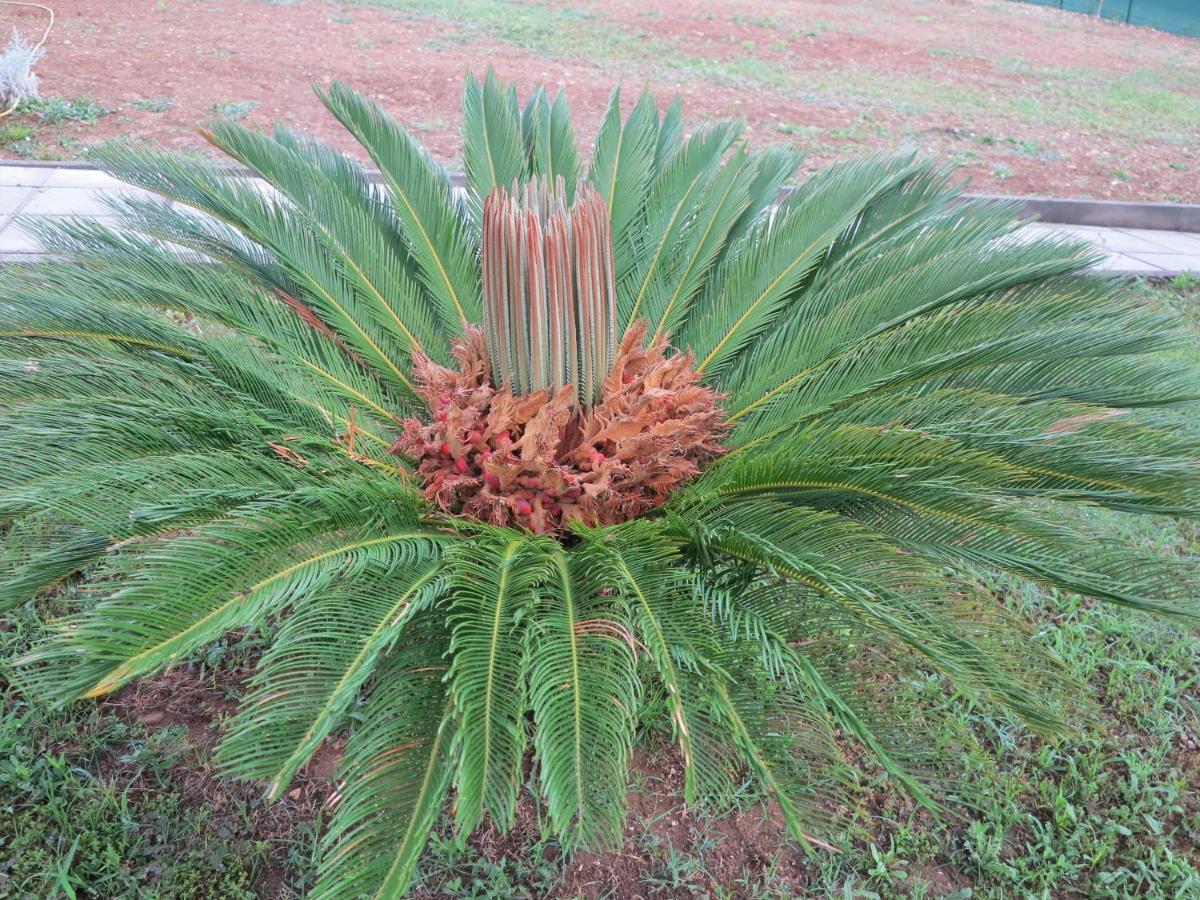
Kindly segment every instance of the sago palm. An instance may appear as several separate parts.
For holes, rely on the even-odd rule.
[[[0,504],[10,547],[2,601],[14,605],[86,568],[90,599],[11,669],[30,691],[62,700],[99,696],[176,663],[233,629],[264,629],[273,639],[217,753],[225,773],[262,780],[277,798],[330,734],[348,728],[315,897],[401,896],[444,807],[464,837],[487,817],[503,829],[527,784],[564,848],[604,848],[620,840],[634,732],[652,709],[678,749],[688,803],[729,795],[748,773],[776,802],[798,843],[824,843],[853,758],[865,758],[933,809],[936,762],[915,738],[934,726],[889,716],[888,693],[905,678],[930,678],[930,716],[946,684],[1050,731],[1063,724],[1055,662],[969,573],[988,569],[1141,610],[1193,616],[1184,571],[1104,539],[1088,509],[1189,516],[1196,512],[1196,443],[1173,428],[1168,409],[1196,394],[1196,376],[1160,354],[1182,338],[1171,323],[1086,269],[1095,261],[1079,244],[1018,239],[1012,205],[964,200],[939,168],[905,157],[835,164],[780,196],[799,161],[790,149],[746,150],[737,123],[712,123],[685,135],[680,109],[642,95],[626,118],[614,93],[589,160],[580,156],[565,99],[536,90],[526,104],[492,76],[467,82],[463,190],[379,107],[340,85],[320,97],[379,167],[379,184],[353,160],[282,126],[269,135],[222,122],[208,138],[260,180],[205,161],[127,145],[106,152],[110,171],[173,202],[125,199],[119,229],[81,220],[42,230],[53,257],[0,275]]]

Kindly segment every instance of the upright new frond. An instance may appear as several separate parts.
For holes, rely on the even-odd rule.
[[[600,401],[603,385],[613,368],[617,346],[617,316],[611,229],[607,209],[592,186],[583,183],[573,204],[567,206],[564,184],[553,185],[544,181],[527,183],[515,196],[497,188],[486,199],[483,216],[484,329],[496,387],[507,385],[518,397],[548,390],[554,398],[569,387],[578,406],[591,407]]]
[[[481,222],[484,201],[496,188],[511,189],[514,183],[524,182],[530,171],[523,135],[522,117],[514,87],[502,85],[493,69],[489,68],[482,83],[472,73],[467,75],[463,98],[464,124],[464,156],[470,205],[475,223]]]

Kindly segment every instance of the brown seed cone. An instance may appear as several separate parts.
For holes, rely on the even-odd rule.
[[[725,452],[718,441],[726,430],[720,405],[722,395],[700,384],[691,353],[665,356],[669,343],[660,337],[644,347],[648,325],[639,321],[625,333],[598,404],[579,413],[572,411],[573,392],[569,385],[553,396],[546,390],[515,398],[507,386],[494,388],[482,331],[470,327],[466,339],[453,348],[459,371],[441,367],[422,355],[414,359],[415,384],[434,416],[428,424],[409,418],[391,450],[415,458],[426,496],[445,511],[498,525],[521,525],[537,533],[558,532],[571,520],[595,526],[627,520],[663,503],[675,488],[698,474],[703,463]]]

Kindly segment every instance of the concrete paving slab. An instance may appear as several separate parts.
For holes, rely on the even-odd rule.
[[[54,169],[43,183],[45,187],[84,189],[116,189],[129,186],[125,183],[106,173],[96,170],[63,168],[65,169]]]
[[[1137,233],[1133,233],[1124,230],[1112,229],[1099,236],[1098,240],[1107,248],[1118,253],[1134,253],[1145,252],[1154,253],[1171,252],[1174,248],[1167,246],[1159,239],[1155,239],[1147,235],[1156,235],[1160,233],[1144,231]]]
[[[1116,254],[1110,254],[1099,261],[1093,269],[1098,272],[1117,274],[1133,277],[1167,277],[1176,273],[1169,272],[1153,264],[1132,257]]]
[[[1074,238],[1103,244],[1111,235],[1112,229],[1107,229],[1096,226],[1062,225],[1038,222],[1026,227],[1035,227],[1043,229],[1047,229],[1060,236]]]
[[[1140,229],[1120,229],[1116,232],[1122,236],[1119,240],[1124,241],[1126,235],[1130,238],[1155,249],[1145,251],[1158,253],[1165,252],[1193,255],[1200,252],[1200,234],[1183,232],[1156,231]]]
[[[28,255],[42,253],[44,249],[34,236],[21,228],[19,224],[11,224],[0,230],[0,254],[19,254]]]
[[[110,215],[111,211],[102,201],[108,192],[91,189],[64,189],[44,188],[39,190],[35,196],[22,211],[22,214],[40,216],[93,216]]]
[[[10,187],[38,187],[42,185],[54,170],[37,167],[14,167],[0,166],[0,186]]]
[[[125,197],[129,198],[138,197],[148,198],[156,196],[147,192],[129,188],[122,190],[77,189],[52,189],[44,188],[37,191],[36,195],[22,211],[23,214],[43,216],[68,216],[105,217],[112,216],[113,212],[104,201]]]
[[[5,220],[21,211],[34,196],[36,189],[26,186],[0,186],[0,222]]]
[[[1130,255],[1130,258],[1154,267],[1165,274],[1174,276],[1184,272],[1200,275],[1200,255],[1194,254],[1183,254],[1165,253],[1157,254],[1140,253]]]

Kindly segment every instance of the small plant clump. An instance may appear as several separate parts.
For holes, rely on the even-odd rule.
[[[109,114],[111,110],[92,100],[84,97],[68,98],[50,96],[30,104],[30,108],[43,120],[53,123],[72,121],[90,125],[97,123],[101,117]]]
[[[38,77],[32,72],[33,67],[43,56],[45,52],[43,48],[28,44],[21,34],[14,27],[8,44],[0,55],[0,107],[10,109],[27,100],[36,99],[38,95]]]

